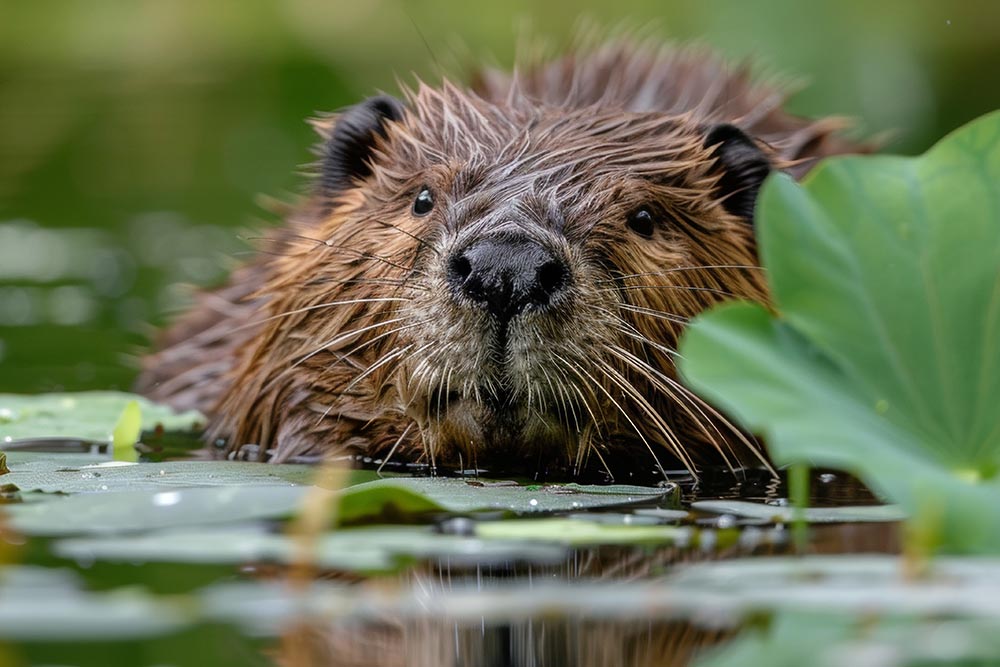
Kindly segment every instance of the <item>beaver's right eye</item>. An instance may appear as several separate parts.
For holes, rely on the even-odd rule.
[[[413,204],[413,213],[418,216],[422,216],[427,214],[434,208],[434,202],[433,195],[428,187],[423,187],[418,194]]]
[[[652,214],[648,208],[643,207],[636,210],[629,215],[627,220],[627,224],[630,229],[641,236],[648,238],[652,237],[654,229],[654,219]]]

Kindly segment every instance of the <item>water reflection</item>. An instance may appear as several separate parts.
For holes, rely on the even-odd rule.
[[[448,560],[428,563],[393,580],[351,580],[358,597],[351,609],[330,610],[337,621],[298,624],[285,632],[275,649],[280,663],[292,667],[315,665],[402,667],[567,667],[681,667],[740,630],[742,619],[722,595],[717,600],[674,598],[663,585],[676,569],[687,564],[746,556],[787,555],[793,548],[783,525],[754,525],[741,524],[731,529],[702,528],[703,536],[695,544],[660,547],[607,547],[572,550],[566,560],[555,565],[512,563],[487,566],[464,566]],[[812,526],[809,554],[899,553],[899,530],[897,524],[844,524]],[[869,492],[849,476],[818,472],[813,475],[811,504],[867,504],[873,500]],[[761,479],[735,480],[719,471],[713,482],[686,488],[685,497],[760,499]],[[763,485],[773,501],[781,500],[785,482]],[[321,614],[322,605],[303,606]]]

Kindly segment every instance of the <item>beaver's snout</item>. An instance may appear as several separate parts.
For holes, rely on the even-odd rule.
[[[455,293],[487,309],[490,314],[502,321],[508,321],[525,310],[545,310],[568,288],[570,281],[570,271],[565,261],[536,241],[521,236],[482,237],[451,256],[448,266],[448,280]]]

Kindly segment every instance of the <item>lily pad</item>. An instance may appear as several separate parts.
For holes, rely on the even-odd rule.
[[[342,518],[356,518],[357,514],[364,511],[363,504],[368,498],[383,498],[387,488],[391,493],[406,492],[412,503],[413,493],[430,502],[418,507],[422,510],[431,510],[435,508],[452,513],[467,513],[489,511],[499,511],[522,514],[575,511],[640,503],[654,503],[664,498],[671,498],[676,492],[676,486],[648,487],[620,485],[600,486],[594,485],[562,484],[525,486],[509,483],[499,483],[483,480],[426,477],[422,478],[397,478],[366,483],[355,486],[344,496],[341,509]]]
[[[453,565],[465,563],[477,565],[518,561],[537,563],[562,562],[566,549],[517,541],[488,540],[436,533],[431,527],[383,526],[339,530],[325,534],[318,539],[309,561],[321,569],[344,570],[367,574],[393,572],[417,559],[446,559]],[[97,539],[87,538],[65,540],[55,543],[54,552],[58,555],[87,562],[98,560],[137,562],[170,562],[232,564],[257,563],[292,563],[296,557],[298,545],[288,536],[271,532],[258,525],[223,529],[181,529],[144,535]]]
[[[282,519],[294,515],[311,487],[301,484],[312,480],[316,469],[308,466],[228,462],[109,463],[59,466],[62,456],[16,453],[11,455],[11,471],[3,479],[24,491],[76,493],[71,502],[56,495],[51,501],[8,506],[12,527],[26,534],[53,536],[121,533],[259,519]],[[378,520],[391,523],[419,519],[431,513],[497,511],[530,513],[567,511],[655,500],[673,489],[634,487],[589,487],[577,485],[526,487],[436,478],[398,478],[358,483],[339,492],[339,522],[348,523]],[[76,454],[72,461],[88,460]]]
[[[894,522],[903,520],[906,516],[898,507],[889,505],[862,506],[814,507],[802,508],[802,516],[808,523],[873,522]],[[798,518],[797,509],[791,506],[778,506],[734,500],[708,500],[692,502],[692,509],[719,514],[729,514],[740,517],[765,520],[779,523],[789,523]]]
[[[102,535],[210,524],[227,524],[241,521],[284,518],[293,515],[301,505],[310,487],[293,485],[265,486],[257,484],[150,491],[123,491],[114,493],[84,494],[49,501],[5,506],[9,525],[20,533],[41,536]]]
[[[168,407],[155,404],[140,396],[119,392],[81,392],[32,395],[0,394],[0,444],[23,438],[35,438],[56,436],[77,438],[110,443],[113,432],[127,406],[133,401],[137,403],[142,419],[142,429],[149,431],[160,425],[166,430],[192,430],[201,428],[206,420],[201,414],[193,411],[178,413]]]
[[[1000,384],[1000,142],[1000,113],[993,113],[958,130],[921,157],[845,157],[825,161],[801,186],[783,175],[768,179],[759,202],[759,240],[780,318],[753,304],[728,304],[697,319],[682,341],[681,373],[697,390],[766,438],[771,455],[780,464],[800,462],[846,469],[920,521],[948,552],[1000,551]]]
[[[170,488],[208,486],[279,485],[310,484],[315,476],[315,467],[302,465],[220,461],[180,461],[156,463],[132,463],[110,460],[106,457],[82,454],[48,454],[21,452],[10,452],[8,456],[9,473],[3,476],[4,484],[16,484],[22,491],[41,491],[53,493],[97,493],[119,491],[160,490]]]

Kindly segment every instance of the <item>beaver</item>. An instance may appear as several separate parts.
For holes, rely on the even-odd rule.
[[[194,308],[164,333],[157,351],[147,356],[136,389],[156,400],[209,412],[208,437],[234,452],[253,442],[260,458],[276,462],[320,453],[349,454],[459,468],[535,468],[564,464],[576,472],[596,460],[603,469],[656,465],[668,457],[692,471],[709,459],[733,465],[762,456],[751,441],[679,381],[674,366],[678,336],[691,317],[726,298],[768,302],[767,286],[754,249],[753,205],[763,179],[776,168],[801,176],[822,156],[868,149],[841,136],[840,118],[804,119],[784,111],[785,93],[778,86],[753,83],[746,67],[733,68],[708,51],[618,40],[520,68],[512,74],[487,68],[465,87],[449,81],[405,87],[400,98],[381,94],[313,122],[322,138],[312,186],[281,227],[268,235],[259,253],[222,288],[200,294]]]

